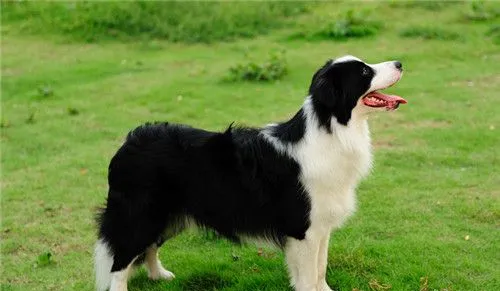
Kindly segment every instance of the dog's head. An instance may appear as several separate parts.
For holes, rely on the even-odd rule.
[[[362,113],[385,110],[394,110],[398,108],[399,104],[403,104],[407,101],[398,96],[384,94],[378,91],[390,87],[400,80],[403,71],[401,62],[395,61],[391,61],[374,64],[368,64],[353,56],[344,56],[334,60],[330,60],[314,74],[309,90],[315,109],[319,111],[321,115],[330,115],[329,118],[335,117],[340,124],[347,125],[354,109]]]

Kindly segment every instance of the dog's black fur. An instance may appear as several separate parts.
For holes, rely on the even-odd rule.
[[[150,245],[162,237],[180,231],[188,217],[202,226],[214,229],[220,234],[238,242],[239,235],[264,236],[283,246],[286,235],[302,240],[309,224],[307,217],[310,207],[297,179],[300,171],[298,164],[287,156],[279,153],[253,129],[231,127],[221,134],[168,123],[157,123],[140,126],[129,134],[125,143],[112,160],[109,169],[109,182],[110,188],[106,207],[101,217],[100,237],[104,238],[113,249],[114,261],[112,271],[121,270]]]

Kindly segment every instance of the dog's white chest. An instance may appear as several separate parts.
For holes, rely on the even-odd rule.
[[[298,149],[297,153],[302,172],[302,182],[310,197],[311,203],[311,220],[320,220],[331,227],[339,226],[355,211],[355,190],[358,183],[370,170],[372,161],[370,139],[367,123],[362,123],[357,128],[342,127],[331,133],[320,131],[312,132],[304,141],[304,145]]]

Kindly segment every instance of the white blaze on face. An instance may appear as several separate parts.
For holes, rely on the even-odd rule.
[[[333,63],[339,63],[351,61],[358,61],[363,62],[362,60],[354,56],[350,55],[346,55],[338,58],[333,61]]]
[[[367,92],[371,92],[389,87],[397,82],[401,78],[402,72],[395,66],[396,62],[394,61],[385,62],[376,64],[370,64],[369,66],[375,71],[375,75],[372,80],[370,88]]]

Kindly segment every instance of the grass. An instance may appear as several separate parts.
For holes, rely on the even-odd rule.
[[[470,8],[464,15],[466,20],[475,21],[488,21],[493,20],[500,17],[500,5],[492,3],[476,1],[472,1],[470,4]]]
[[[375,115],[370,121],[375,152],[375,169],[359,188],[359,211],[342,229],[332,235],[327,281],[336,290],[500,290],[500,277],[498,248],[500,164],[500,120],[498,100],[500,77],[496,64],[500,62],[499,45],[484,36],[496,25],[492,20],[461,22],[470,7],[468,3],[456,3],[443,9],[426,9],[371,2],[362,6],[390,20],[376,36],[339,42],[291,40],[286,37],[298,29],[294,26],[271,31],[265,35],[223,43],[201,44],[174,43],[156,39],[132,39],[125,43],[110,41],[99,43],[68,42],[68,37],[46,28],[32,34],[21,33],[25,21],[4,20],[2,24],[2,106],[1,125],[2,161],[1,290],[93,290],[92,255],[95,232],[93,218],[96,208],[104,203],[106,194],[106,172],[109,159],[119,146],[128,130],[145,121],[164,120],[187,123],[214,130],[222,130],[233,121],[249,125],[261,125],[291,117],[301,104],[313,73],[328,58],[348,53],[359,56],[372,63],[390,59],[402,60],[406,74],[397,86],[388,90],[405,97],[409,102],[396,113]],[[287,290],[287,276],[280,251],[251,245],[239,247],[221,239],[188,232],[166,243],[159,256],[178,278],[171,282],[150,282],[142,269],[131,282],[129,290]],[[289,73],[277,82],[221,82],[231,66],[241,63],[245,52],[251,51],[256,60],[266,60],[270,51],[285,49]],[[400,27],[416,27],[429,22],[434,28],[460,32],[464,41],[399,37]],[[332,13],[346,13],[361,4],[341,3],[321,3],[294,19],[298,24],[311,23]]]
[[[500,24],[495,25],[491,26],[486,35],[492,39],[494,43],[499,44],[500,44]]]
[[[414,0],[409,0],[407,1],[391,1],[390,6],[394,8],[418,9],[422,9],[432,11],[440,11],[444,9],[446,9],[450,7],[450,5],[458,4],[461,2],[459,1],[448,0],[444,1],[436,1]]]
[[[2,15],[7,22],[21,22],[20,32],[35,34],[43,32],[51,32],[61,34],[70,39],[92,42],[119,38],[125,40],[158,38],[173,41],[190,42],[202,42],[206,43],[223,40],[229,40],[239,37],[250,37],[268,32],[273,29],[285,25],[287,18],[306,12],[308,5],[302,2],[286,3],[249,3],[241,2],[236,7],[233,3],[215,2],[203,2],[188,3],[180,1],[150,2],[145,1],[107,2],[45,2],[37,3],[26,1],[7,1],[2,3],[6,10]]]
[[[342,15],[337,15],[332,19],[332,15],[313,20],[315,25],[313,27],[310,22],[306,24],[302,31],[293,33],[290,39],[321,40],[345,40],[355,38],[362,38],[372,36],[378,33],[378,32],[382,26],[380,22],[372,19],[370,15],[370,11],[363,10],[359,11],[351,10],[346,10]]]
[[[239,81],[273,81],[281,79],[287,74],[287,65],[285,51],[279,51],[277,52],[273,52],[263,63],[259,63],[247,56],[245,57],[248,59],[246,63],[240,63],[230,68],[229,73],[225,80],[234,82]]]
[[[440,28],[436,27],[414,26],[405,29],[401,31],[400,35],[403,37],[414,38],[420,38],[430,40],[449,40],[453,41],[460,40],[461,36],[459,33]]]

